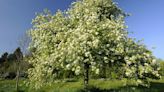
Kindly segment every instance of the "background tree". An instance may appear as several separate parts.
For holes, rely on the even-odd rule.
[[[6,52],[3,54],[2,54],[0,63],[8,62],[7,61],[8,53]]]
[[[1,57],[0,60],[1,64],[0,62],[0,77],[6,79],[14,79],[16,76],[18,66],[17,65],[17,58],[15,54],[13,53],[9,53],[9,55],[6,51]],[[24,56],[25,60],[22,60],[24,61],[19,63],[19,64],[21,72],[20,71],[20,76],[23,77],[27,77],[27,70],[29,67],[29,63],[26,61],[28,57],[31,57],[29,56]]]
[[[17,70],[16,83],[16,91],[18,92],[19,90],[19,88],[18,87],[20,86],[18,85],[19,83],[20,70],[20,64],[23,60],[23,55],[20,48],[17,48],[14,53],[15,57],[16,55],[17,63]]]
[[[4,74],[9,66],[8,62],[7,64],[8,60],[8,53],[6,52],[4,53],[3,53],[0,59],[0,66],[1,74]]]

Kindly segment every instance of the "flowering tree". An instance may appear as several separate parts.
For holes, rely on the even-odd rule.
[[[38,88],[44,84],[53,82],[53,81],[57,75],[56,71],[65,70],[69,70],[74,71],[76,75],[84,74],[84,80],[85,88],[87,87],[89,78],[89,69],[96,74],[99,74],[99,69],[103,67],[107,64],[114,63],[112,64],[119,63],[125,67],[125,73],[127,77],[142,77],[147,76],[148,73],[158,76],[158,72],[154,69],[157,69],[153,66],[156,65],[150,51],[149,51],[143,46],[136,43],[128,37],[128,32],[126,31],[126,27],[124,23],[124,19],[125,15],[111,0],[80,0],[73,3],[70,9],[64,12],[58,11],[54,16],[48,11],[38,15],[33,21],[33,28],[29,31],[32,41],[29,48],[32,52],[33,56],[29,61],[33,66],[33,68],[29,69],[29,76],[30,84],[34,84],[34,88]],[[145,70],[145,67],[150,68],[147,70]],[[151,63],[154,62],[154,65]]]
[[[149,83],[148,78],[157,79],[158,79],[162,76],[159,75],[160,66],[159,68],[159,62],[156,62],[156,60],[154,56],[153,57],[152,52],[147,49],[145,45],[141,44],[140,41],[136,42],[133,41],[135,40],[129,39],[128,39],[125,46],[126,47],[125,50],[124,60],[125,62],[124,69],[125,67],[125,76],[129,78],[133,78],[136,79],[137,83],[136,81],[137,86],[139,84],[145,86],[149,86]]]

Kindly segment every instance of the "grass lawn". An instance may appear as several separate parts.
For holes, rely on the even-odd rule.
[[[90,87],[89,87],[90,92],[164,92],[164,76],[162,79],[158,80],[152,80],[151,82],[151,86],[150,88],[136,87],[132,85],[127,86],[123,85],[125,84],[124,80],[93,80],[93,79],[89,81],[90,85],[89,83]],[[81,80],[76,81],[66,82],[55,83],[50,86],[46,86],[41,88],[42,89],[37,90],[29,89],[24,85],[23,84],[23,80],[21,80],[20,85],[20,92],[83,92],[83,81]],[[15,92],[15,80],[0,80],[0,92]]]

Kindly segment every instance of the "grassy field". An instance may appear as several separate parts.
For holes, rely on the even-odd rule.
[[[90,92],[164,92],[164,77],[160,80],[152,80],[151,82],[151,86],[150,88],[136,87],[132,85],[126,86],[124,80],[94,80],[90,80],[90,86],[89,88]],[[50,86],[45,86],[38,90],[30,89],[23,84],[23,80],[21,80],[20,85],[20,92],[83,92],[83,82],[82,80],[66,82],[55,83]],[[15,92],[15,80],[1,80],[0,83],[0,92]],[[130,80],[129,82],[131,82]]]

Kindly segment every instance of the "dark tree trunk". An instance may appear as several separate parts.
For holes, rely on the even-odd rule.
[[[102,67],[101,79],[102,78],[106,78],[106,64],[103,60]]]
[[[87,91],[88,89],[89,76],[89,64],[85,63],[84,64],[84,90]]]
[[[139,62],[137,62],[137,67],[136,76],[138,80],[139,78]]]

